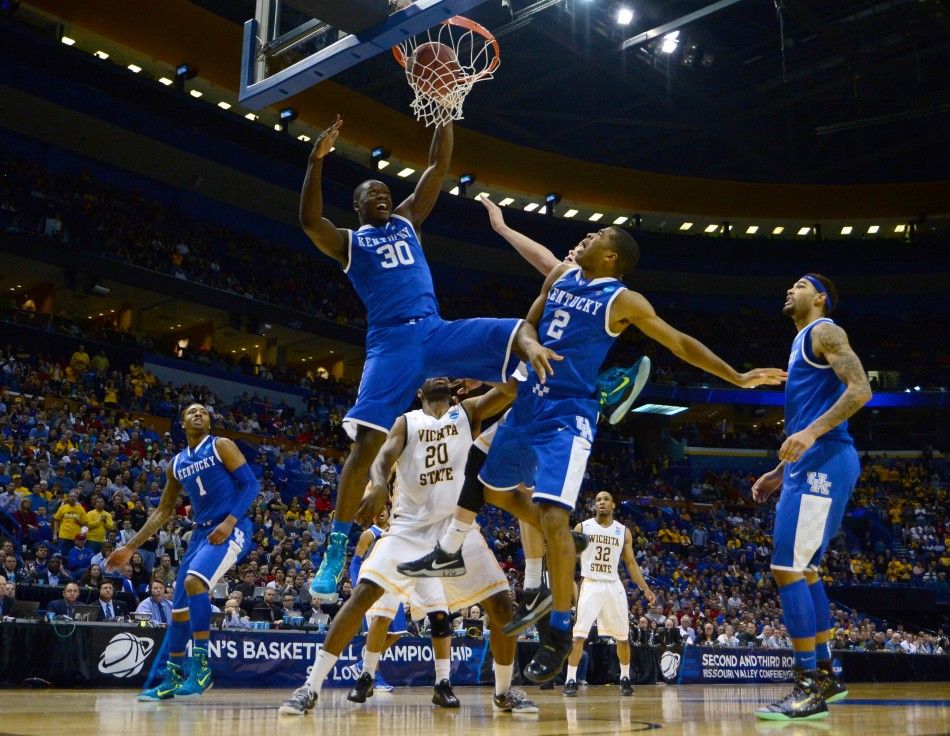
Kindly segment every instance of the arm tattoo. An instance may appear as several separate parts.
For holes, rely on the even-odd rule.
[[[859,359],[849,344],[845,331],[836,325],[822,323],[813,330],[813,335],[817,339],[822,355],[828,362],[835,374],[846,385],[846,391],[827,411],[812,423],[811,428],[817,436],[821,436],[852,416],[871,399],[871,391],[867,376]]]

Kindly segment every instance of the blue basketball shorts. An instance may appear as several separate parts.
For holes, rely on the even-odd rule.
[[[172,605],[173,611],[188,610],[188,595],[185,589],[185,579],[190,573],[203,580],[210,591],[222,576],[248,552],[251,546],[252,526],[251,520],[245,517],[236,524],[230,537],[223,543],[216,545],[207,540],[216,525],[195,528],[187,550],[181,562],[176,580]]]
[[[574,509],[582,484],[596,429],[599,406],[597,399],[553,398],[545,395],[539,383],[522,385],[512,409],[498,425],[479,478],[486,487],[498,491],[515,490],[522,484],[533,491],[532,497],[535,502],[556,504],[569,510]]]
[[[853,444],[832,440],[819,440],[797,462],[786,465],[783,470],[783,485],[777,506],[773,540],[772,568],[796,572],[808,570],[817,571],[829,541],[838,531],[849,499],[860,474],[860,462]]]
[[[520,362],[513,352],[514,337],[523,320],[479,318],[451,321],[430,317],[395,326],[371,328],[367,334],[366,357],[356,403],[346,415],[343,425],[349,436],[355,440],[357,426],[362,425],[388,433],[398,416],[410,407],[418,389],[427,378],[440,376],[470,378],[483,381],[505,382]]]

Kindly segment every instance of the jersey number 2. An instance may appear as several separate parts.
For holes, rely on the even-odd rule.
[[[410,265],[414,263],[414,257],[408,243],[404,241],[398,241],[394,243],[387,243],[383,245],[376,250],[377,254],[382,256],[381,266],[385,269],[395,268],[399,265]]]
[[[202,496],[206,495],[206,490],[204,487],[200,476],[196,476],[196,483],[198,487],[199,491],[199,495]]]
[[[559,309],[554,312],[554,317],[549,326],[546,335],[556,340],[562,337],[564,329],[567,325],[571,317],[570,313],[564,310]]]

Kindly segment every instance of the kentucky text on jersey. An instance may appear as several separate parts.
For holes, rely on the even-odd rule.
[[[216,437],[208,434],[194,449],[188,448],[178,453],[173,460],[173,473],[182,486],[191,503],[195,522],[201,524],[212,522],[218,523],[231,513],[238,491],[235,479],[223,464],[215,448]]]
[[[382,235],[362,235],[359,230],[355,234],[358,245],[364,247],[376,246],[385,243],[394,243],[400,240],[405,240],[409,238],[414,237],[414,233],[410,227],[406,226],[398,229],[394,232],[389,232]],[[378,233],[379,231],[375,229],[371,232]]]
[[[216,458],[212,456],[200,460],[184,467],[179,467],[175,472],[175,476],[180,482],[200,471],[214,466],[217,462]]]
[[[600,308],[604,306],[602,302],[599,302],[593,299],[575,295],[567,291],[560,289],[555,286],[550,289],[548,296],[548,301],[558,304],[558,305],[578,310],[590,314],[597,315]]]

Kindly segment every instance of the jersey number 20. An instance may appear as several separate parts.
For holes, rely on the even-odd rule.
[[[395,268],[399,265],[410,265],[414,263],[414,257],[408,243],[404,241],[398,241],[394,243],[387,243],[376,249],[376,253],[382,256],[381,266],[385,269]]]

